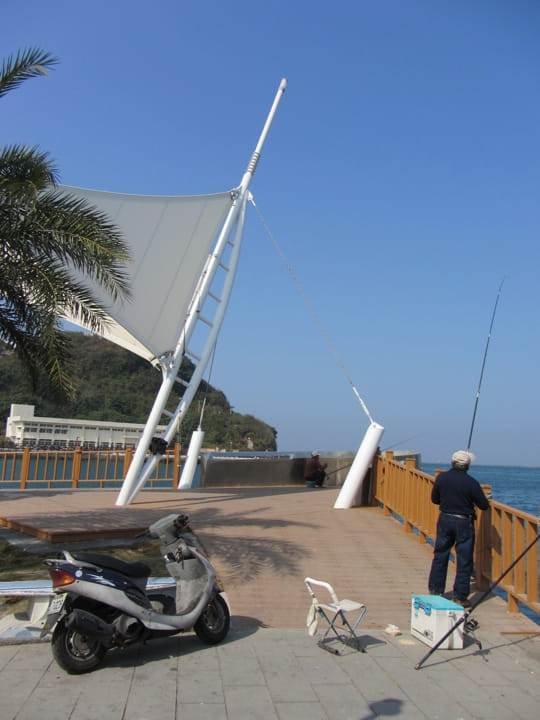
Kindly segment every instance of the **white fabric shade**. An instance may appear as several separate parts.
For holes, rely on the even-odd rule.
[[[85,200],[106,214],[122,233],[133,258],[127,268],[130,279],[132,295],[130,300],[112,304],[107,294],[96,286],[90,285],[95,297],[107,310],[109,321],[103,333],[104,337],[150,361],[163,354],[174,350],[184,324],[186,314],[205,263],[233,201],[232,192],[198,196],[145,196],[114,193],[64,186],[59,187],[65,193]],[[67,320],[84,327],[79,318],[65,314]]]

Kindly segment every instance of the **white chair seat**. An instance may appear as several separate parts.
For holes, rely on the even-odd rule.
[[[326,604],[322,603],[317,603],[322,607],[329,610],[335,612],[341,610],[344,612],[349,612],[362,609],[366,606],[361,603],[347,599],[341,599],[337,604],[335,603]]]

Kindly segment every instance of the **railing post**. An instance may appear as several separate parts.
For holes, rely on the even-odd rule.
[[[475,523],[476,541],[474,565],[475,567],[475,581],[476,589],[480,591],[486,591],[490,585],[492,574],[492,526],[491,505],[486,511],[480,511],[479,518]],[[491,497],[491,486],[483,486],[484,491],[487,496]]]
[[[80,447],[76,447],[73,454],[72,477],[72,488],[78,488],[80,478],[82,459],[82,451]]]
[[[403,501],[403,508],[404,528],[406,532],[411,533],[413,532],[414,522],[418,518],[414,518],[414,502],[413,493],[415,489],[411,480],[411,472],[416,469],[416,458],[412,457],[408,457],[405,461],[406,474],[405,475],[405,491]]]
[[[378,494],[378,489],[380,482],[380,476],[382,475],[383,459],[380,453],[378,451],[373,459],[370,479],[368,501],[368,505],[372,506],[377,504],[375,499]]]
[[[125,479],[126,476],[132,461],[133,455],[133,448],[127,447],[124,452],[124,459],[123,478]]]
[[[21,470],[20,485],[21,489],[26,489],[28,479],[30,463],[30,448],[26,447],[23,451],[21,466]]]
[[[531,601],[538,604],[539,596],[539,574],[538,569],[539,565],[538,558],[538,544],[536,547],[532,548],[532,558],[529,557],[527,569],[527,595]],[[526,530],[526,537],[525,541],[527,546],[532,543],[540,530],[538,522],[534,523],[527,523]]]
[[[180,475],[181,453],[181,443],[176,442],[174,446],[174,453],[173,474],[172,483],[171,487],[175,488],[178,484],[179,479]]]
[[[379,488],[380,492],[379,500],[383,506],[383,511],[386,516],[391,515],[390,504],[390,487],[391,483],[390,476],[390,461],[392,461],[394,457],[394,452],[387,450],[384,455],[383,477]]]

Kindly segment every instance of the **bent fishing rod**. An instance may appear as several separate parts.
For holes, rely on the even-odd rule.
[[[483,602],[493,590],[514,567],[530,550],[540,538],[540,532],[536,536],[523,551],[501,575],[496,581],[492,583],[486,591],[475,601],[471,605],[457,621],[438,641],[429,651],[415,666],[415,670],[420,669],[423,664],[442,644],[461,624],[465,623],[475,608]]]
[[[502,288],[505,278],[503,277],[499,287],[492,313],[490,325],[482,362],[479,382],[476,394],[474,407],[471,425],[467,443],[467,451],[469,451],[471,447],[471,443],[480,394],[487,356],[490,341],[495,317],[500,296]]]

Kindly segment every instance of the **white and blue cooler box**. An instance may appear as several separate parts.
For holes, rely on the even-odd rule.
[[[441,596],[425,595],[413,595],[411,611],[411,634],[432,648],[451,628],[457,622],[464,612],[464,607]],[[443,649],[463,649],[463,622],[439,647]]]

